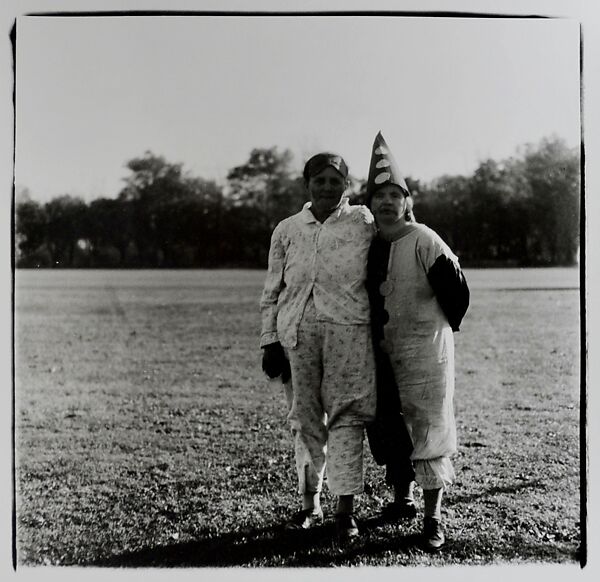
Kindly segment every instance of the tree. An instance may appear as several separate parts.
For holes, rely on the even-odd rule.
[[[132,210],[132,232],[141,264],[151,266],[162,266],[165,259],[169,262],[171,255],[171,241],[168,222],[163,213],[173,214],[167,207],[172,199],[179,197],[184,188],[182,177],[182,165],[169,163],[162,157],[147,151],[143,157],[130,160],[125,166],[133,173],[126,180],[126,185],[119,195],[120,202],[129,202]]]
[[[465,261],[480,265],[489,263],[530,265],[535,264],[572,264],[576,259],[579,243],[578,233],[580,200],[579,159],[577,152],[566,147],[563,141],[554,138],[542,140],[538,146],[527,145],[524,155],[500,162],[489,160],[482,161],[472,176],[442,176],[426,187],[421,187],[419,195],[415,197],[415,210],[418,219],[435,229]]]
[[[181,221],[181,229],[183,238],[193,249],[193,262],[199,266],[214,266],[220,264],[222,257],[224,199],[222,189],[213,181],[209,181],[199,178],[189,178],[186,183],[190,194]]]
[[[179,267],[218,262],[220,243],[220,229],[223,195],[219,187],[213,182],[189,176],[183,172],[182,165],[169,163],[162,157],[147,151],[143,157],[130,160],[126,166],[133,172],[126,180],[126,185],[118,197],[121,202],[131,204],[132,231],[141,264],[151,266]]]
[[[230,170],[227,176],[229,187],[228,198],[229,206],[227,211],[229,224],[224,233],[226,247],[231,253],[233,246],[232,241],[228,240],[234,233],[240,249],[241,260],[245,263],[249,261],[264,267],[271,234],[277,223],[301,209],[306,199],[306,193],[301,178],[293,175],[290,166],[292,155],[289,149],[279,153],[276,147],[267,149],[253,149],[247,162]],[[250,252],[254,256],[252,260],[247,257]]]
[[[67,267],[74,266],[74,257],[77,244],[79,240],[85,237],[85,218],[87,210],[87,206],[81,198],[68,195],[62,195],[45,204],[44,208],[47,219],[46,224],[46,241],[53,267]]]
[[[471,225],[477,227],[478,248],[484,257],[496,261],[509,260],[511,252],[511,241],[515,235],[509,213],[510,204],[515,202],[511,188],[512,182],[508,173],[501,164],[490,159],[480,163],[471,180],[471,202],[472,216]]]
[[[16,222],[15,226],[16,258],[18,265],[31,266],[36,262],[32,261],[34,253],[43,245],[46,237],[46,213],[41,204],[26,197],[16,204],[15,215]]]
[[[182,167],[148,151],[125,164],[131,173],[117,199],[100,198],[87,205],[81,199],[68,195],[60,196],[43,205],[32,200],[26,189],[18,190],[15,197],[15,239],[17,266],[136,266],[157,267],[266,266],[270,235],[277,223],[299,210],[308,197],[302,177],[291,169],[292,153],[272,148],[252,150],[247,162],[230,170],[227,176],[227,192],[213,182],[191,176]],[[563,140],[553,137],[525,147],[518,155],[503,161],[484,160],[471,176],[444,175],[427,185],[411,178],[406,179],[413,196],[417,220],[433,228],[445,239],[466,264],[570,265],[575,262],[579,246],[580,184],[580,162],[577,150],[568,148]],[[348,192],[351,203],[364,203],[366,199],[366,181],[352,178]]]
[[[175,267],[190,266],[199,263],[206,265],[218,254],[219,242],[221,235],[219,214],[222,195],[214,182],[208,182],[198,178],[182,179],[178,188],[172,188],[165,197],[158,200],[155,206],[156,214],[155,224],[160,248],[163,254],[165,266]]]
[[[564,140],[555,137],[542,140],[538,146],[526,145],[523,162],[520,167],[529,190],[528,199],[531,211],[530,225],[537,261],[547,264],[560,264],[569,265],[575,262],[579,246],[580,186],[580,164],[577,150],[568,148]]]
[[[504,163],[504,178],[507,184],[507,190],[505,202],[505,222],[503,226],[506,232],[505,236],[510,248],[510,256],[517,263],[524,266],[536,263],[533,241],[542,233],[536,223],[535,213],[531,204],[531,191],[523,169],[523,160],[516,158],[511,158]]]
[[[462,176],[443,175],[428,186],[417,181],[411,180],[407,183],[414,197],[414,210],[417,220],[424,223],[432,228],[462,257],[467,257],[470,249],[470,231],[468,227],[471,209],[471,188],[469,179]]]
[[[124,266],[127,259],[127,250],[132,239],[133,222],[131,205],[129,201],[103,198],[99,198],[90,203],[86,218],[86,234],[89,241],[93,266],[104,266],[106,259],[101,256],[102,251],[112,247],[118,251],[118,266]]]
[[[306,199],[306,195],[302,182],[298,176],[294,176],[290,168],[292,154],[288,149],[280,153],[276,147],[265,149],[253,149],[247,162],[230,170],[227,176],[229,187],[229,197],[234,206],[247,206],[257,208],[263,215],[266,227],[270,232],[279,221],[299,210]]]

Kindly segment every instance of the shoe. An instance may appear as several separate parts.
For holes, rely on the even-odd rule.
[[[381,515],[382,519],[387,522],[396,522],[405,519],[411,519],[417,517],[417,509],[413,500],[406,499],[401,501],[396,501],[389,503],[382,508]]]
[[[357,523],[352,514],[346,513],[336,514],[335,518],[336,536],[342,541],[348,541],[357,538],[359,535],[359,531]]]
[[[296,512],[285,525],[285,529],[290,530],[309,529],[322,524],[324,519],[322,509],[316,510],[310,508]]]
[[[445,537],[440,520],[432,517],[425,517],[423,524],[423,539],[424,549],[429,552],[436,552],[441,549],[445,542]]]

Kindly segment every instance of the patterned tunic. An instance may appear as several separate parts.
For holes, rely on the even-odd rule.
[[[294,347],[297,342],[297,330],[307,301],[312,293],[319,320],[342,324],[369,324],[369,304],[365,287],[366,273],[366,261],[370,243],[375,234],[374,218],[365,206],[350,206],[345,197],[336,210],[321,224],[310,211],[310,202],[298,213],[280,222],[272,234],[267,276],[260,304],[262,317],[261,347],[279,340],[284,347]]]

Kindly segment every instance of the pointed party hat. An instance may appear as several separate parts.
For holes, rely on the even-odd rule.
[[[367,197],[370,199],[375,191],[382,186],[389,184],[394,184],[400,187],[404,192],[406,196],[410,196],[410,191],[402,175],[399,170],[390,150],[380,131],[376,137],[373,145],[367,184]]]

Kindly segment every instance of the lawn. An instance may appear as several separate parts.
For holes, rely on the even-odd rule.
[[[471,307],[456,340],[456,410],[460,450],[454,459],[458,480],[445,497],[444,518],[448,542],[442,554],[430,556],[419,549],[420,518],[397,528],[377,521],[378,510],[391,496],[383,481],[383,471],[369,459],[365,472],[366,490],[357,503],[362,535],[356,542],[340,547],[332,536],[333,497],[325,493],[326,524],[320,529],[299,534],[284,532],[280,526],[289,512],[298,508],[291,441],[285,421],[285,405],[280,383],[266,381],[260,368],[258,300],[264,276],[260,271],[24,271],[16,272],[15,338],[16,541],[18,565],[139,566],[149,567],[294,566],[398,566],[556,563],[577,564],[580,550],[580,344],[578,276],[575,269],[467,271],[472,293]]]

